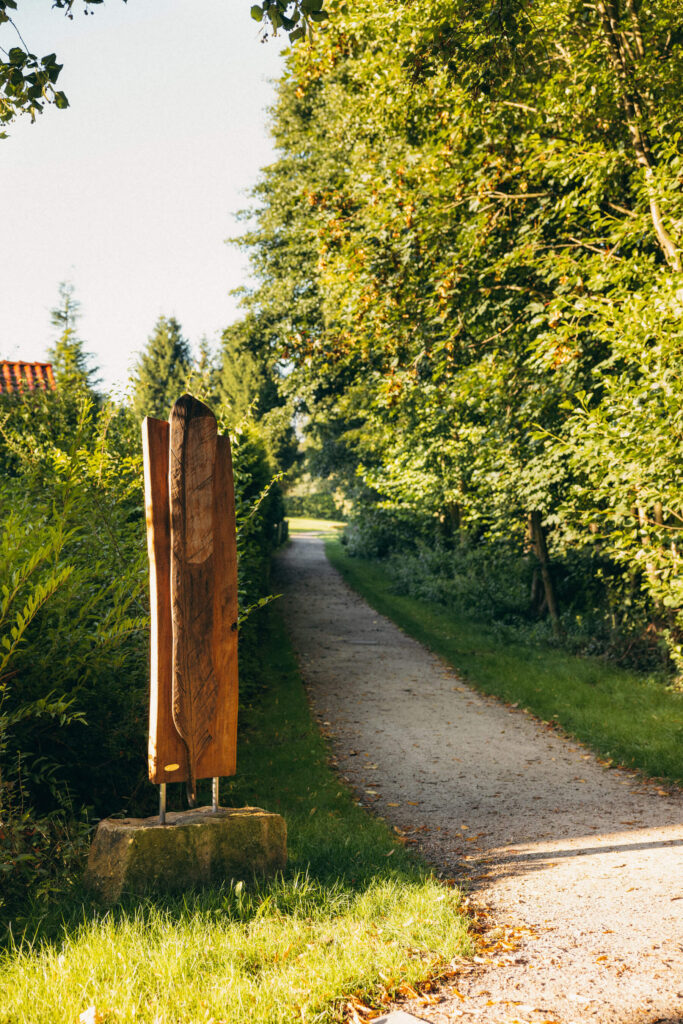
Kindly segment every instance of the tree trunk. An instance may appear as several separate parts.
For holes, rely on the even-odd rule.
[[[562,636],[562,628],[560,622],[556,597],[549,566],[549,561],[546,541],[541,518],[541,513],[533,510],[529,515],[529,521],[530,531],[534,546],[534,551],[538,560],[549,614],[554,634],[558,637]]]

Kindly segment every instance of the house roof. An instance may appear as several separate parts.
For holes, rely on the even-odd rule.
[[[51,363],[0,360],[0,395],[9,394],[18,394],[39,389],[45,390],[55,390],[55,382]]]

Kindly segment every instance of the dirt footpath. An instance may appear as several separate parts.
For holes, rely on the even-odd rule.
[[[366,804],[413,840],[422,854],[445,873],[463,881],[471,896],[486,931],[477,963],[462,967],[455,980],[457,993],[446,988],[436,1004],[407,1003],[403,1009],[435,1024],[525,1022],[682,1022],[683,1014],[683,801],[628,773],[603,767],[582,746],[561,738],[524,713],[471,691],[447,666],[354,595],[327,561],[320,538],[297,536],[280,560],[278,587],[286,592],[283,607],[314,707],[332,741],[340,770]]]

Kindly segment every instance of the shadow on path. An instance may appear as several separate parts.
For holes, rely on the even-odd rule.
[[[327,563],[320,539],[302,535],[281,555],[277,586],[284,591],[286,619],[319,722],[331,741],[341,775],[354,787],[360,801],[388,820],[430,862],[464,881],[480,901],[492,906],[498,927],[522,929],[507,953],[498,950],[459,986],[460,996],[436,1008],[421,1007],[418,1016],[436,1023],[455,1020],[465,1022],[552,1019],[610,1024],[683,1018],[683,952],[681,948],[681,879],[683,875],[680,795],[660,795],[633,774],[604,767],[580,745],[568,741],[529,717],[467,687],[447,665],[368,606]]]

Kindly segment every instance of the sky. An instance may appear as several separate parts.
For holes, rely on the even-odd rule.
[[[81,306],[80,333],[107,387],[122,388],[159,315],[176,316],[195,351],[202,336],[215,344],[221,330],[240,316],[232,289],[250,283],[246,256],[224,241],[242,230],[234,215],[250,203],[247,192],[273,157],[266,107],[274,100],[273,81],[282,70],[281,39],[259,42],[258,24],[249,17],[250,0],[108,0],[87,17],[75,8],[72,22],[51,6],[51,0],[19,0],[16,22],[30,50],[39,55],[55,52],[64,66],[58,84],[71,101],[68,110],[47,109],[34,122],[22,117],[9,128],[9,139],[0,142],[1,231],[3,255],[0,277],[0,358],[43,361],[54,336],[49,310],[58,303],[59,282],[71,282]],[[5,50],[18,42],[11,26],[0,26],[0,44]]]

